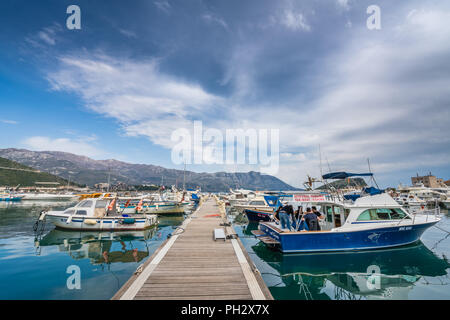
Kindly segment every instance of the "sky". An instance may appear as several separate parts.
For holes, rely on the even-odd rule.
[[[175,143],[170,137],[180,127],[192,132],[194,121],[201,121],[204,129],[212,128],[224,132],[230,129],[279,130],[279,167],[273,175],[296,187],[302,187],[308,175],[315,177],[330,171],[368,171],[367,158],[379,184],[384,187],[410,183],[411,175],[431,173],[450,180],[450,41],[450,2],[435,0],[384,1],[328,0],[315,1],[229,0],[131,0],[85,1],[43,0],[37,1],[3,0],[0,5],[0,148],[65,151],[98,159],[116,159],[134,163],[154,164],[182,170],[183,164],[173,162],[172,152]],[[258,170],[260,165],[244,164],[227,165],[202,163],[188,165],[187,170],[201,172]],[[81,30],[71,30],[66,27],[67,6],[77,4],[81,13]],[[381,11],[381,29],[372,30],[367,27],[369,5],[378,5]]]

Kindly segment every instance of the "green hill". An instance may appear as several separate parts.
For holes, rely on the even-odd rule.
[[[18,185],[25,186],[35,186],[35,182],[57,182],[63,185],[67,185],[67,180],[61,178],[51,174],[43,172],[38,172],[34,169],[20,164],[16,162],[0,157],[0,186],[8,186],[13,187]],[[20,169],[16,170],[7,169],[6,168]]]

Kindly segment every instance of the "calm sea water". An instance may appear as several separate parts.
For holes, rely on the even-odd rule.
[[[129,278],[142,263],[146,261],[174,229],[184,221],[184,216],[159,218],[160,223],[157,228],[144,231],[110,233],[84,232],[56,230],[51,224],[47,224],[42,234],[36,238],[33,225],[43,208],[64,209],[72,205],[67,203],[49,202],[38,205],[23,202],[15,204],[0,203],[0,299],[110,299]],[[69,290],[66,282],[72,273],[67,273],[68,267],[73,266],[79,266],[81,274],[81,288]]]
[[[251,235],[251,230],[257,229],[257,224],[249,224],[241,215],[234,219],[234,226],[250,256],[257,267],[275,299],[315,300],[319,299],[323,300],[396,299],[450,299],[450,263],[446,257],[450,257],[450,234],[435,227],[428,229],[423,235],[419,244],[387,250],[382,250],[353,253],[303,254],[283,254],[269,249]],[[437,226],[450,232],[450,217],[447,213]],[[379,277],[373,276],[372,272],[380,273]]]
[[[161,218],[158,228],[140,232],[114,233],[71,232],[54,229],[52,225],[46,225],[42,234],[37,238],[32,226],[43,208],[63,209],[71,205],[57,202],[34,205],[24,202],[16,204],[0,203],[0,299],[110,299],[135,271],[160,245],[174,229],[178,225],[182,223],[184,217]],[[356,253],[284,255],[268,249],[252,236],[250,231],[258,227],[254,224],[249,224],[240,216],[234,222],[235,228],[275,299],[450,299],[450,265],[446,257],[450,256],[450,235],[434,226],[423,235],[421,244],[391,250]],[[69,276],[67,268],[74,265],[81,270],[81,289],[69,289],[66,284]],[[450,218],[447,214],[437,226],[450,232]],[[381,278],[370,277],[372,270],[379,270]]]

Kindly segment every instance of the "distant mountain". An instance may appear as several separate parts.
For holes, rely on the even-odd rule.
[[[94,160],[90,158],[69,153],[52,151],[37,152],[21,149],[0,149],[0,156],[20,163],[58,176],[71,181],[92,186],[97,183],[106,182],[110,171],[111,184],[122,182],[130,185],[149,184],[161,184],[162,178],[165,185],[182,185],[184,172],[180,170],[164,168],[160,166],[141,164],[133,164],[115,160]],[[186,188],[193,188],[200,186],[202,190],[215,192],[220,191],[226,191],[230,188],[242,188],[256,190],[297,190],[297,189],[270,175],[263,175],[257,172],[237,173],[218,172],[214,173],[199,173],[186,171]]]
[[[46,172],[36,172],[36,170],[30,167],[22,165],[14,161],[9,160],[4,158],[0,158],[0,185],[5,186],[14,187],[20,184],[22,186],[35,186],[35,182],[56,182],[61,184],[59,185],[67,185],[68,181],[65,180],[57,176],[50,174]]]
[[[329,183],[328,182],[328,187],[334,187],[335,189],[339,189],[347,187],[363,187],[367,186],[366,182],[361,178],[349,178],[351,179],[347,179],[337,180]],[[327,186],[325,185],[319,187],[316,189],[323,190],[327,188]]]

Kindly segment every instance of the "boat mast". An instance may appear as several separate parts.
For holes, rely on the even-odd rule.
[[[186,160],[184,164],[183,180],[183,191],[186,191],[186,182],[185,184],[186,180]]]
[[[107,193],[109,193],[110,187],[110,168],[108,165],[108,178],[107,189]]]

